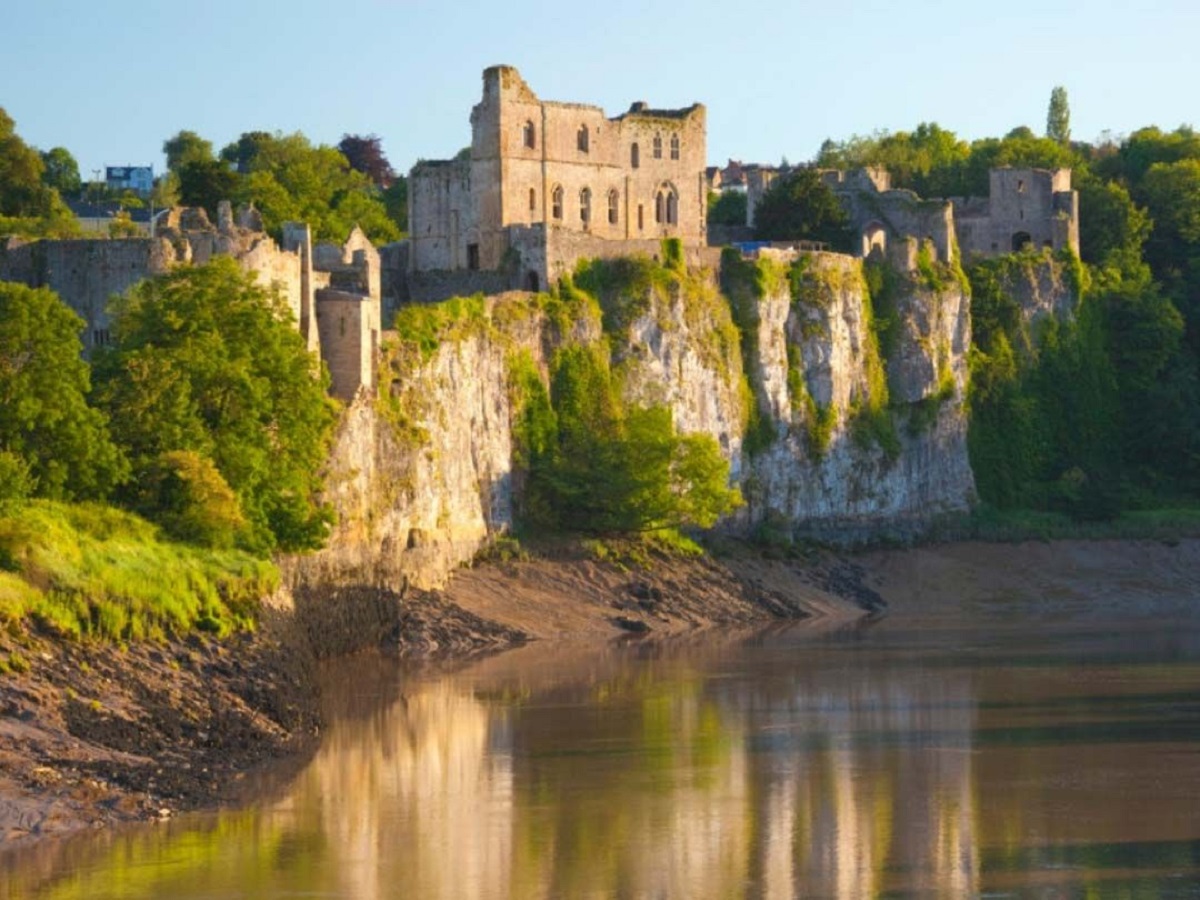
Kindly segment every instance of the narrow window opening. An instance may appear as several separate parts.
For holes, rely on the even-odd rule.
[[[668,224],[677,224],[678,220],[678,198],[674,191],[669,191],[666,196],[666,220]]]
[[[471,270],[478,270],[480,267],[480,259],[479,246],[476,242],[467,245],[468,268]]]
[[[655,204],[655,223],[660,224],[664,221],[665,215],[665,199],[663,194],[660,190],[656,195]]]
[[[640,153],[639,146],[636,142],[631,145],[631,168],[635,169],[639,168],[640,162]]]
[[[552,195],[552,217],[557,220],[563,219],[563,190],[561,186],[554,187]]]
[[[532,214],[536,212],[536,190],[533,188],[529,188],[529,210]]]
[[[680,160],[680,137],[677,135],[672,135],[670,143],[670,158],[673,160]]]
[[[619,206],[619,196],[617,190],[610,190],[608,197],[608,221],[610,225],[616,225],[618,222]]]
[[[537,272],[533,271],[529,271],[527,275],[527,281],[526,281],[528,290],[532,292],[538,292],[540,289],[540,280]]]
[[[590,221],[591,201],[591,192],[589,188],[583,188],[580,193],[580,213],[581,221],[586,229]]]
[[[1017,182],[1017,193],[1024,193],[1025,187],[1024,180],[1020,179]]]
[[[577,134],[577,142],[578,150],[585,153],[589,152],[589,132],[586,125],[581,125]]]
[[[653,157],[656,159],[662,159],[662,140],[661,135],[656,134],[653,139],[652,147],[653,149]]]
[[[536,135],[535,126],[531,120],[525,123],[523,131],[524,146],[529,149],[536,149]]]
[[[639,230],[644,230],[644,207],[642,204],[638,204],[637,211],[637,226]]]

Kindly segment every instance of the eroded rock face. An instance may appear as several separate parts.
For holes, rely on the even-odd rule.
[[[774,277],[752,302],[748,338],[734,328],[729,303],[698,274],[669,290],[656,289],[612,341],[613,363],[631,403],[667,403],[680,431],[709,433],[718,442],[748,503],[722,527],[745,531],[761,525],[861,539],[891,525],[909,528],[935,514],[966,508],[975,490],[967,456],[965,413],[969,312],[965,292],[956,280],[933,288],[902,277],[873,305],[893,322],[881,354],[861,261],[833,254],[812,254],[800,278]],[[421,357],[408,359],[390,404],[362,394],[348,407],[330,464],[329,497],[339,516],[327,550],[295,562],[293,580],[435,587],[497,534],[511,528],[519,486],[514,480],[509,364],[518,352],[545,376],[553,353],[564,338],[563,324],[531,312],[527,295],[490,298],[478,325],[452,333]],[[569,327],[570,340],[601,341],[598,323],[583,318]]]
[[[749,506],[744,516],[752,526],[761,523],[785,530],[861,539],[895,526],[905,530],[936,514],[965,509],[975,490],[966,447],[965,397],[970,313],[964,289],[956,280],[934,289],[900,277],[871,304],[860,260],[834,254],[814,254],[807,259],[797,298],[782,278],[758,300],[758,358],[750,368],[762,380],[756,385],[760,411],[773,425],[778,438],[747,461],[743,488]],[[877,342],[871,330],[872,305],[876,316],[887,316],[891,323],[886,340]],[[867,422],[875,408],[875,432]]]

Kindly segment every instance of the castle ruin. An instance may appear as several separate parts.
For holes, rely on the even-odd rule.
[[[572,269],[578,258],[623,255],[640,250],[657,253],[662,238],[677,238],[694,253],[706,245],[706,109],[698,103],[683,109],[654,109],[639,101],[618,117],[608,118],[598,106],[540,100],[512,66],[493,66],[483,72],[483,97],[471,112],[472,145],[452,160],[418,162],[409,176],[410,241],[406,257],[412,300],[475,284],[484,287],[541,289]],[[477,277],[453,277],[452,273],[483,273]]]
[[[1005,167],[989,171],[989,197],[975,198],[922,199],[909,189],[892,189],[890,174],[880,167],[848,171],[822,170],[822,178],[843,204],[857,238],[854,253],[864,258],[878,252],[902,270],[913,270],[919,248],[927,242],[938,260],[949,263],[956,247],[965,257],[989,257],[1030,249],[1072,250],[1077,256],[1079,249],[1078,193],[1071,188],[1071,171]],[[755,210],[764,193],[783,170],[762,166],[745,167],[747,194],[747,227],[753,227]]]
[[[111,341],[108,301],[147,278],[163,274],[178,264],[203,264],[217,255],[231,256],[263,286],[278,289],[310,351],[320,354],[330,370],[333,395],[349,400],[361,388],[373,388],[374,358],[380,339],[381,266],[379,254],[357,227],[344,245],[313,244],[308,225],[285,223],[282,248],[262,230],[261,216],[251,207],[234,211],[227,201],[219,204],[217,225],[213,225],[203,208],[175,208],[163,215],[154,237],[23,241],[14,237],[0,243],[0,279],[51,289],[86,322],[82,339],[87,353]]]

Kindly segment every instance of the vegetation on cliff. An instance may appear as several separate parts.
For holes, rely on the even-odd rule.
[[[205,266],[181,268],[138,285],[113,307],[114,348],[97,355],[96,370],[98,404],[109,414],[113,434],[130,461],[134,477],[116,493],[124,504],[160,522],[175,537],[215,544],[232,533],[234,544],[261,553],[276,549],[292,551],[321,546],[332,514],[315,499],[336,418],[336,406],[326,397],[327,377],[321,374],[276,292],[264,288],[230,258],[218,257]]]
[[[197,629],[219,635],[253,627],[260,598],[278,587],[278,572],[271,563],[237,551],[215,552],[162,539],[153,525],[134,515],[107,506],[33,501],[25,503],[0,503],[0,624],[11,629],[29,621],[50,634],[75,639],[93,638],[120,641],[182,637]]]

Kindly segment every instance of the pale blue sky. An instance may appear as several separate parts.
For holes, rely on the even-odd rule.
[[[301,131],[317,142],[336,143],[344,133],[378,133],[394,166],[405,171],[416,159],[448,157],[469,142],[468,111],[479,95],[481,70],[495,62],[516,65],[540,97],[600,104],[612,116],[639,98],[659,107],[707,104],[709,162],[803,160],[813,157],[822,140],[934,121],[968,139],[999,134],[1024,123],[1041,133],[1052,86],[1068,87],[1074,137],[1091,140],[1107,129],[1120,134],[1151,123],[1168,129],[1200,119],[1200,3],[1195,0],[1054,0],[983,3],[929,0],[755,3],[610,0],[586,3],[510,0],[506,2],[402,2],[398,0],[143,2],[54,0],[0,0],[0,103],[16,121],[19,135],[42,149],[61,144],[77,156],[84,177],[104,165],[163,164],[161,142],[183,128],[195,130],[220,147],[249,130]]]

